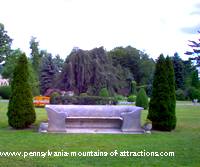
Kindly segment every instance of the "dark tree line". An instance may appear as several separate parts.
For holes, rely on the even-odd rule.
[[[172,59],[175,75],[175,84],[177,100],[188,100],[199,99],[200,101],[200,81],[198,75],[198,71],[191,59],[187,60],[182,60],[176,52],[172,58],[171,56],[171,61]]]
[[[140,86],[145,88],[149,97],[151,94],[155,65],[155,61],[145,53],[131,46],[123,47],[117,47],[112,50],[107,52],[102,48],[97,48],[89,51],[85,51],[77,48],[72,50],[71,54],[66,58],[65,62],[61,59],[59,55],[53,56],[45,50],[40,50],[39,43],[35,37],[31,37],[30,44],[31,54],[29,59],[28,57],[29,74],[30,72],[29,81],[33,95],[45,94],[48,89],[55,88],[67,91],[68,90],[74,90],[77,94],[84,93],[88,93],[92,95],[97,95],[100,89],[107,88],[111,94],[120,94],[127,95],[132,93],[131,84],[135,82],[138,91]],[[190,99],[193,97],[190,90],[199,90],[200,85],[198,77],[198,72],[190,59],[186,61],[182,60],[177,53],[171,58],[174,66],[176,91],[184,96],[184,99]],[[4,28],[3,24],[0,24],[0,61],[1,62],[0,69],[1,75],[5,78],[12,80],[14,68],[21,52],[20,49],[11,50],[12,39],[8,35]],[[191,41],[192,52],[186,52],[190,55],[194,55],[195,60],[198,60],[199,54],[199,42]],[[188,88],[192,87],[192,89]]]

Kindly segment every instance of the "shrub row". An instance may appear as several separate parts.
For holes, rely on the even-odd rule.
[[[128,95],[127,101],[130,102],[135,102],[136,100],[136,96],[134,95],[130,95],[129,97]]]
[[[128,99],[122,95],[115,95],[114,97],[116,101],[126,101]]]
[[[199,102],[200,100],[200,90],[197,89],[193,87],[190,87],[185,90],[180,89],[176,90],[176,99],[181,101],[188,100],[198,99]]]
[[[11,87],[9,86],[0,86],[0,95],[2,98],[3,99],[9,99],[11,94]]]
[[[53,104],[69,104],[86,105],[100,105],[113,104],[117,104],[117,102],[114,98],[110,97],[106,97],[92,96],[71,96],[73,97],[67,96],[62,96],[58,94],[54,94],[51,96],[50,103]]]

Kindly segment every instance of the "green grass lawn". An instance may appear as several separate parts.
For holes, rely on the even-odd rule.
[[[103,167],[108,166],[122,167],[131,166],[151,166],[158,167],[162,166],[166,167],[177,166],[200,167],[200,106],[193,106],[189,102],[185,103],[177,103],[177,127],[175,131],[169,132],[154,132],[150,135],[146,134],[139,135],[89,134],[41,134],[37,132],[40,122],[48,120],[44,109],[36,109],[37,116],[37,120],[33,128],[24,130],[14,130],[8,127],[6,112],[7,112],[7,103],[0,103],[0,152],[35,152],[40,151],[45,152],[49,150],[51,151],[64,152],[79,152],[98,151],[111,152],[115,150],[119,152],[124,151],[153,151],[160,152],[171,151],[175,152],[175,157],[122,157],[118,156],[98,157],[44,157],[46,158],[38,157],[29,157],[25,158],[21,157],[0,157],[0,166],[4,167],[9,166],[13,167],[18,166],[36,166],[40,167],[47,166],[82,166],[88,167],[99,166]],[[142,111],[142,121],[143,123],[148,111]]]

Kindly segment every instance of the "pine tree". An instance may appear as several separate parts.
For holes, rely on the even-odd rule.
[[[138,93],[136,100],[136,106],[143,107],[145,109],[149,108],[148,107],[148,98],[144,89],[145,88],[141,88]]]
[[[32,124],[35,121],[36,117],[35,111],[33,105],[33,99],[30,86],[29,87],[28,80],[29,75],[28,68],[28,62],[25,54],[22,54],[19,58],[18,63],[15,68],[13,76],[13,79],[11,83],[11,96],[9,102],[7,115],[8,117],[8,121],[9,125],[16,129],[25,128]]]
[[[56,71],[56,68],[53,61],[52,56],[53,55],[49,54],[45,56],[44,56],[42,60],[41,66],[40,77],[40,89],[42,90],[40,90],[42,94],[46,94],[44,93],[48,90],[47,89],[55,87],[54,86],[54,82],[56,75],[56,73],[59,71]]]
[[[170,83],[173,79],[173,73],[170,73],[169,66],[168,60],[165,60],[164,56],[160,55],[157,62],[154,76],[153,87],[152,95],[149,106],[149,112],[147,118],[151,120],[152,121],[153,129],[161,130],[166,131],[170,131],[175,128],[174,117],[172,113],[175,111],[173,111],[174,103],[174,96],[172,92],[174,92],[174,88]],[[170,94],[171,89],[173,89],[173,90]]]
[[[168,106],[169,104],[169,110],[171,125],[170,129],[175,129],[176,125],[176,115],[175,111],[176,107],[176,101],[175,84],[175,77],[173,65],[171,60],[168,56],[166,59],[166,66],[168,74],[167,79],[168,77],[169,93],[169,101],[170,99]]]
[[[184,83],[185,85],[184,80],[184,65],[182,60],[179,56],[177,52],[176,54],[175,52],[174,57],[172,57],[174,70],[175,76],[175,82],[176,90],[179,89],[183,89],[184,87]]]

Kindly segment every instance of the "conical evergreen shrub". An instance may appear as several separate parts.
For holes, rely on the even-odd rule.
[[[144,89],[145,88],[141,88],[138,93],[136,99],[136,106],[143,107],[145,109],[149,108],[148,107],[148,98]]]
[[[28,62],[25,54],[22,54],[19,58],[18,64],[16,66],[14,72],[13,79],[11,83],[11,96],[9,102],[7,115],[8,117],[8,122],[11,127],[18,129],[25,128],[32,124],[35,121],[36,117],[35,111],[33,105],[33,99],[30,86],[29,87],[28,80],[29,75],[28,70]]]
[[[175,111],[176,107],[176,99],[175,84],[176,86],[175,81],[175,75],[173,66],[172,61],[167,55],[166,62],[166,66],[168,74],[167,78],[168,80],[169,90],[170,88],[169,95],[169,110],[171,126],[170,129],[175,129],[176,125],[176,115]]]
[[[151,120],[152,121],[153,129],[165,131],[170,131],[174,129],[176,125],[175,108],[175,89],[173,67],[168,57],[165,61],[164,55],[160,55],[157,62],[154,76],[152,96],[149,105],[149,112],[147,118]]]
[[[99,93],[99,96],[104,97],[109,97],[109,93],[107,89],[108,88],[102,88]]]

